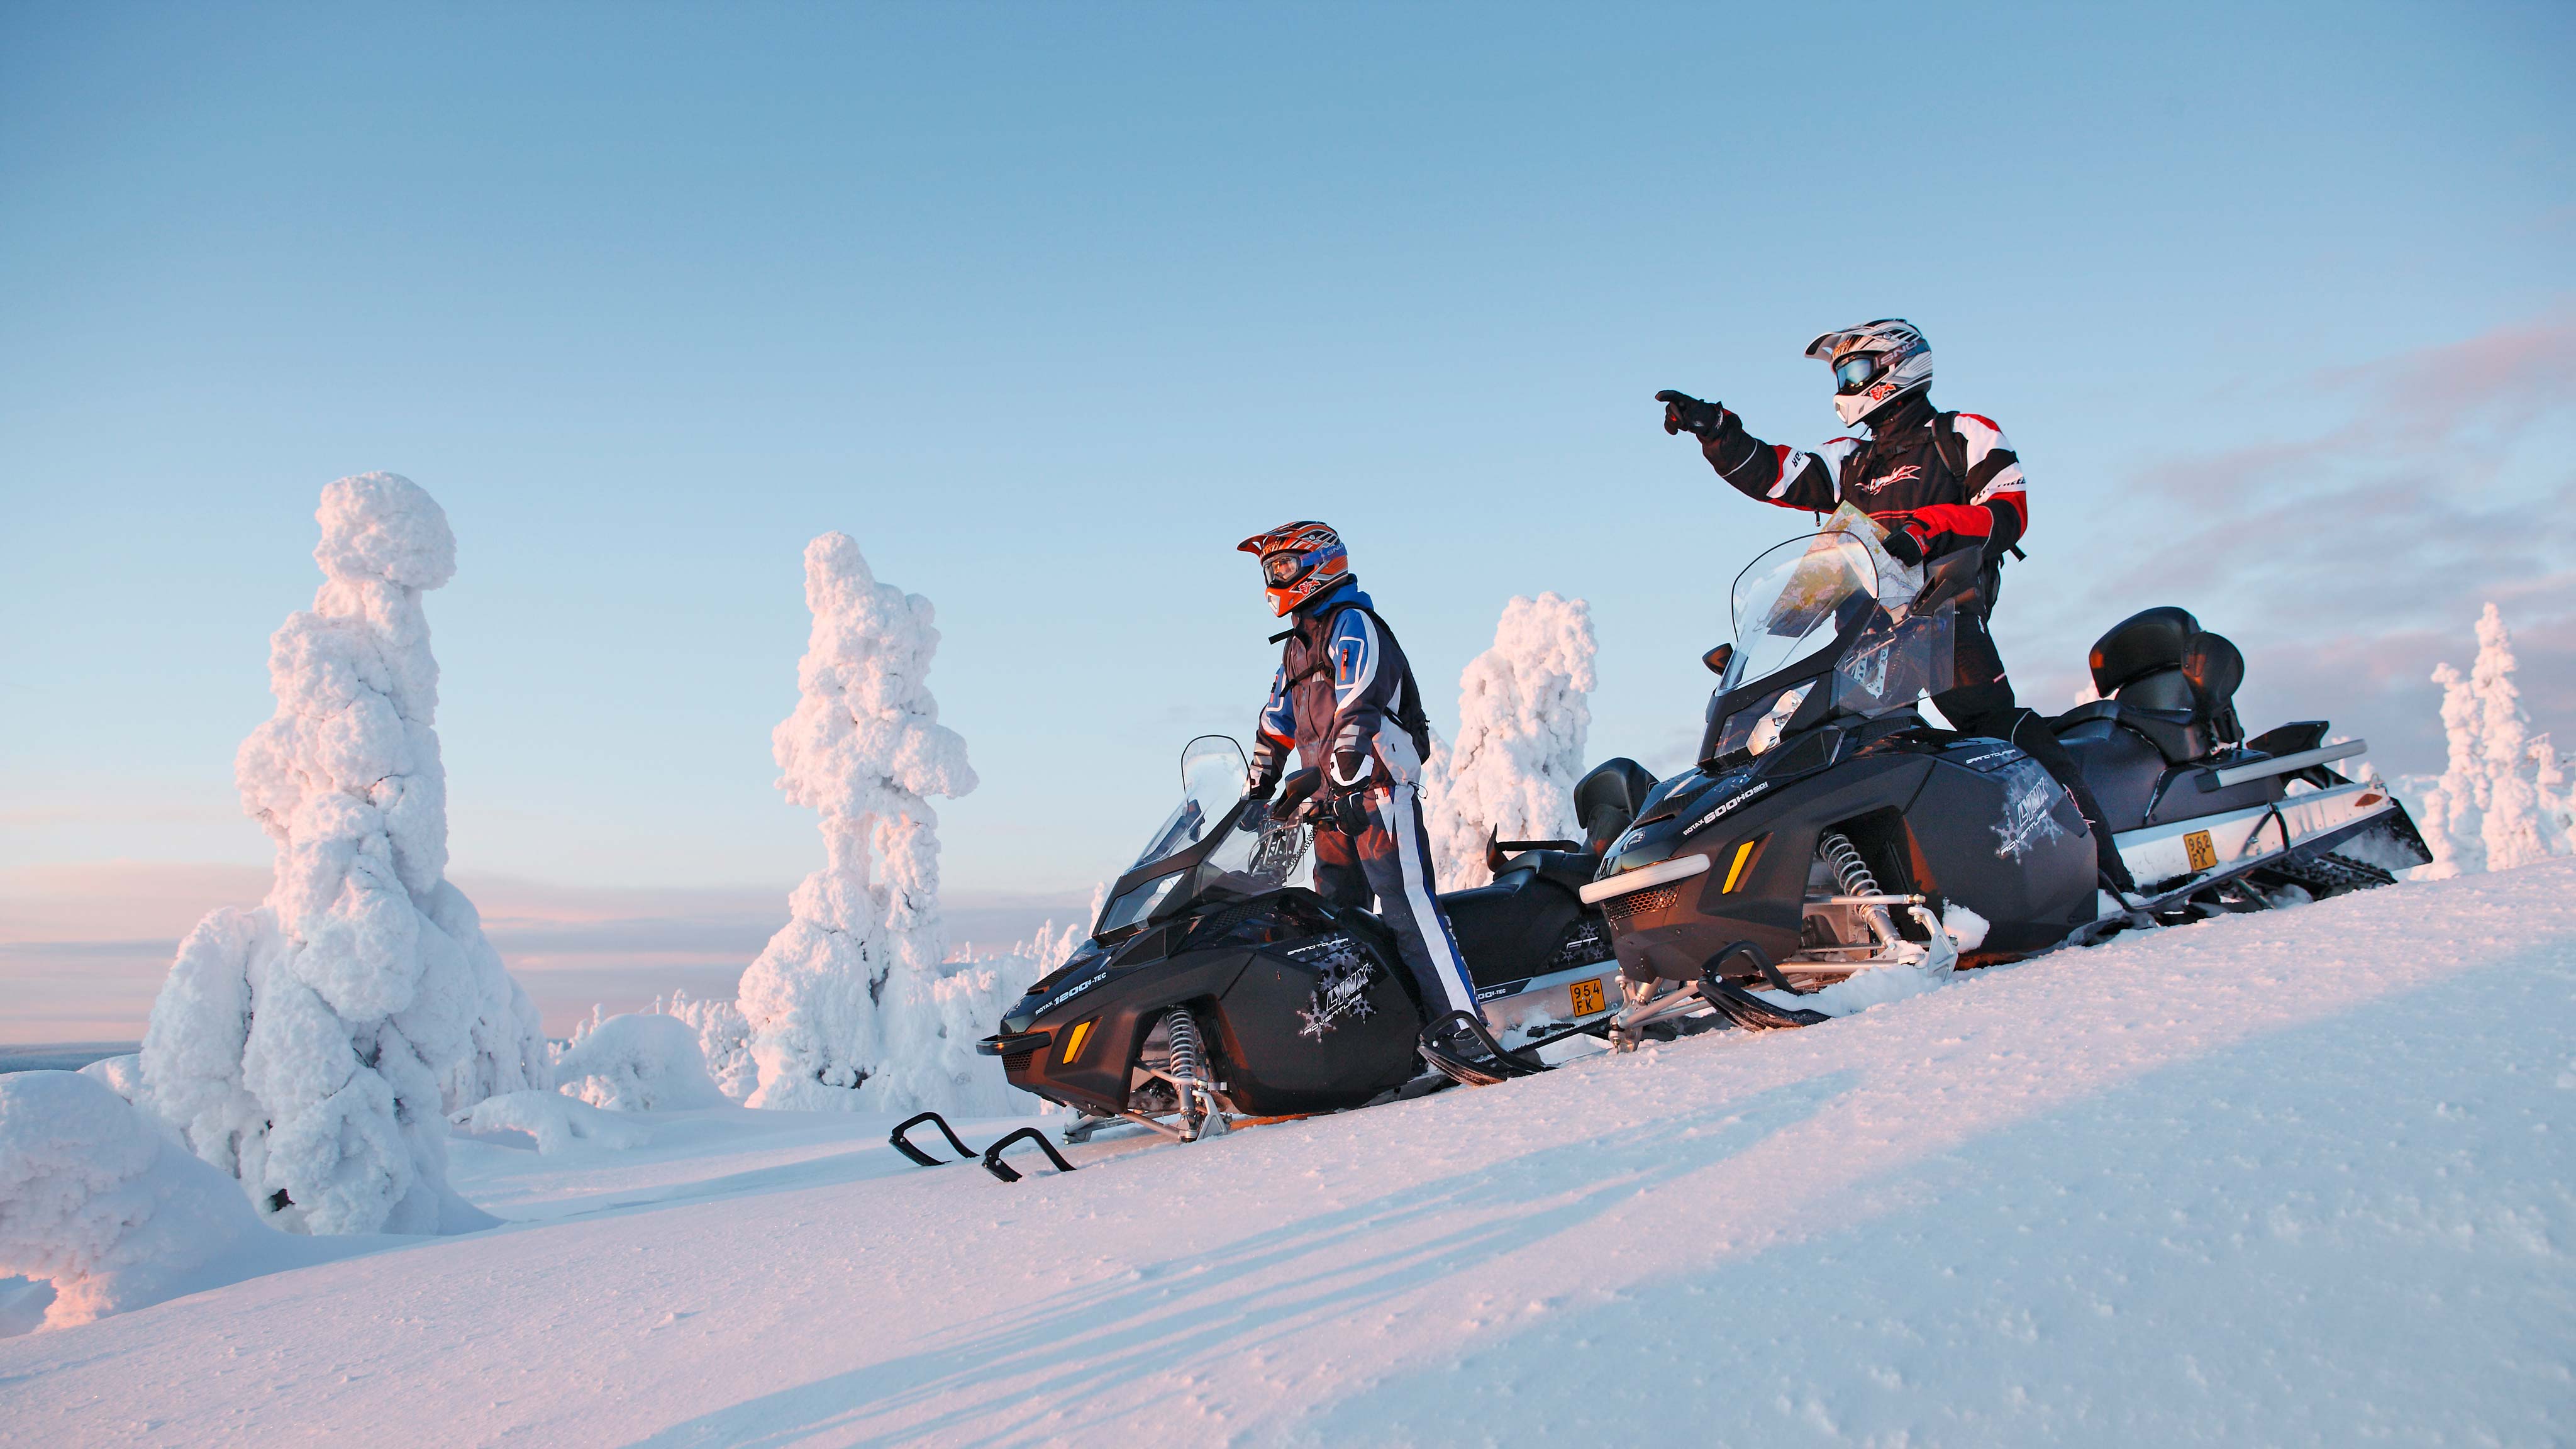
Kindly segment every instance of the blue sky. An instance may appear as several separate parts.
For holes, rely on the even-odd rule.
[[[1593,750],[1666,762],[1694,736],[1727,581],[1797,519],[1741,500],[1656,425],[1659,386],[1725,398],[1765,437],[1811,444],[1837,431],[1809,335],[1881,314],[1910,316],[1935,343],[1939,402],[1997,417],[2033,476],[2034,524],[1998,629],[2026,696],[2061,704],[2092,635],[2133,608],[2179,600],[2247,647],[2252,718],[2321,713],[2382,740],[2389,769],[2436,765],[2428,660],[2465,654],[2477,598],[2498,596],[2524,634],[2526,692],[2576,713],[2565,570],[2575,214],[2567,7],[2289,7],[727,6],[12,7],[0,15],[0,612],[0,870],[115,859],[261,863],[267,847],[232,795],[231,753],[267,709],[265,637],[311,594],[314,498],[332,477],[382,467],[439,496],[461,538],[458,579],[432,599],[459,868],[590,887],[781,887],[820,858],[810,819],[777,799],[767,737],[793,700],[803,541],[846,529],[884,578],[934,599],[946,637],[932,682],[984,785],[943,810],[952,889],[1062,895],[1105,874],[1162,807],[1179,743],[1204,728],[1244,732],[1267,677],[1269,618],[1235,538],[1293,516],[1334,520],[1419,665],[1438,721],[1508,596],[1550,589],[1590,599],[1603,648]]]

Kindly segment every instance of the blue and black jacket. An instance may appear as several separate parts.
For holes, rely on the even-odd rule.
[[[1260,719],[1259,732],[1284,748],[1293,744],[1303,765],[1324,770],[1336,786],[1348,788],[1380,781],[1393,785],[1417,784],[1429,749],[1428,728],[1414,676],[1400,644],[1375,612],[1369,597],[1352,579],[1295,610],[1293,627],[1278,637],[1284,644],[1282,660]],[[1336,767],[1335,755],[1356,756],[1355,768]]]

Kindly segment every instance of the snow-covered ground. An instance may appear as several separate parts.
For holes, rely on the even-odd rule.
[[[0,1440],[12,1443],[741,1444],[952,1442],[1427,1444],[2562,1443],[2576,1424],[2576,862],[2560,861],[2188,928],[1963,977],[1940,991],[1798,1033],[1706,1036],[1505,1086],[1169,1147],[1100,1143],[1077,1152],[1082,1171],[1003,1185],[974,1168],[912,1169],[883,1146],[884,1118],[717,1108],[646,1116],[647,1146],[544,1157],[497,1140],[453,1144],[452,1185],[515,1226],[264,1276],[79,1327],[0,1339]]]

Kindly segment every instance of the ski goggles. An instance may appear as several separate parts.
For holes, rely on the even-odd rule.
[[[1856,353],[1848,356],[1832,365],[1838,393],[1857,394],[1879,375],[1884,354],[1873,353]]]
[[[1260,562],[1266,582],[1274,587],[1288,584],[1305,572],[1309,565],[1309,554],[1302,552],[1280,552],[1264,556]]]

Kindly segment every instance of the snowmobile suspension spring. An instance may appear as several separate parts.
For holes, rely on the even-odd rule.
[[[1209,1099],[1200,1039],[1193,1013],[1186,1007],[1174,1007],[1167,1015],[1168,1071],[1175,1082],[1182,1121],[1182,1140],[1195,1140],[1202,1118],[1213,1111],[1214,1103]]]
[[[1171,1009],[1168,1018],[1168,1071],[1173,1078],[1194,1088],[1203,1088],[1205,1083],[1204,1060],[1201,1043],[1193,1014],[1185,1006]]]
[[[1838,831],[1827,831],[1819,838],[1818,853],[1826,861],[1846,894],[1856,896],[1876,896],[1884,894],[1874,874],[1860,853],[1847,836]],[[1893,948],[1901,938],[1884,906],[1867,907],[1866,919],[1885,947]]]

